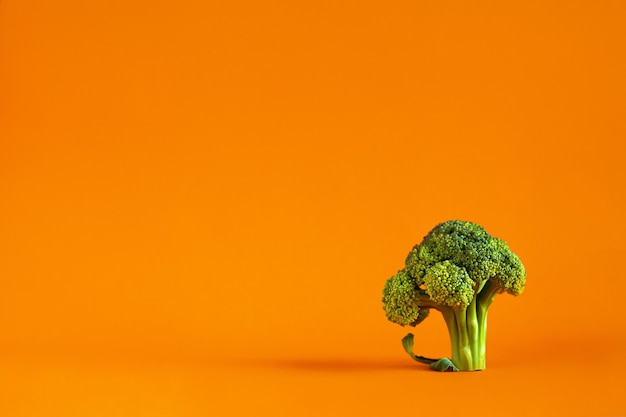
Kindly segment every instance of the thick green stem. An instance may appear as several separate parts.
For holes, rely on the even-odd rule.
[[[443,307],[441,311],[447,326],[451,343],[452,351],[452,358],[456,358],[459,357],[459,345],[458,328],[456,320],[456,316],[454,310],[450,307]]]
[[[472,361],[474,369],[481,369],[478,363],[483,362],[480,355],[481,349],[481,335],[477,313],[477,304],[475,298],[468,307],[467,310],[467,330],[471,348],[472,356]]]
[[[480,340],[480,349],[478,353],[481,360],[480,366],[484,369],[486,365],[486,346],[487,324],[487,316],[489,308],[499,291],[499,289],[489,280],[476,298],[477,312]]]
[[[477,298],[466,308],[459,308],[445,307],[440,310],[446,322],[449,332],[452,350],[452,362],[462,371],[472,371],[485,369],[485,362],[486,320],[486,306],[479,304]]]
[[[479,337],[480,337],[477,351],[475,351],[477,360],[475,362],[475,367],[478,369],[485,369],[486,365],[486,345],[487,323],[487,309],[480,315],[481,319],[479,321]]]
[[[467,308],[455,308],[434,303],[427,294],[420,294],[420,305],[425,308],[432,308],[440,311],[447,325],[452,349],[452,363],[461,371],[472,371],[485,369],[486,361],[486,345],[487,315],[488,309],[499,291],[496,286],[488,281],[478,288],[478,292],[474,299]],[[418,357],[420,362],[428,363],[434,360]]]
[[[470,341],[467,323],[467,308],[456,308],[455,311],[458,333],[458,356],[455,358],[453,354],[452,362],[461,370],[473,370],[472,351],[472,345]]]

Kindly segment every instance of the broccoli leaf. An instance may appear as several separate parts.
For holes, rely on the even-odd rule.
[[[442,358],[434,362],[429,365],[432,370],[434,370],[442,372],[454,372],[459,371],[459,370],[450,359],[446,358]]]
[[[433,359],[420,356],[413,354],[414,336],[411,332],[402,339],[402,343],[404,350],[408,353],[410,357],[416,361],[421,363],[428,364],[431,369],[442,372],[460,371],[448,358]]]

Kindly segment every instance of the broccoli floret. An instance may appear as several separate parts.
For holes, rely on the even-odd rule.
[[[404,326],[406,325],[415,326],[425,319],[429,313],[429,309],[419,305],[420,292],[422,292],[417,286],[414,278],[413,278],[403,270],[401,270],[386,282],[383,292],[383,306],[388,319],[393,322]]]
[[[424,237],[423,241],[412,249],[406,259],[405,267],[386,282],[383,292],[383,307],[389,320],[403,326],[415,326],[425,320],[431,308],[440,311],[447,325],[451,341],[452,355],[451,361],[446,358],[436,360],[415,356],[412,351],[413,335],[409,334],[403,340],[403,346],[414,359],[431,364],[432,369],[469,371],[485,369],[487,315],[488,309],[497,294],[506,293],[517,296],[523,292],[526,279],[526,272],[520,259],[510,250],[505,242],[491,236],[480,225],[456,220],[439,224]]]
[[[447,260],[435,264],[427,270],[423,279],[425,291],[433,302],[445,306],[461,308],[466,308],[472,301],[474,294],[473,282],[470,278],[465,268],[456,265]]]

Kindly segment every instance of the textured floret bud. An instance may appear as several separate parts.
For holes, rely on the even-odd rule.
[[[431,300],[439,304],[452,307],[465,308],[471,303],[474,295],[473,283],[464,267],[459,267],[448,261],[444,261],[434,265],[427,270],[424,279],[425,292],[430,296]]]
[[[388,279],[383,290],[383,307],[387,317],[390,321],[404,326],[408,325],[415,326],[425,319],[428,315],[429,309],[424,309],[419,307],[419,289],[414,279],[404,270],[400,270],[397,274]]]

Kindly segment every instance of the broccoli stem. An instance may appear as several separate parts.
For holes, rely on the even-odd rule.
[[[424,293],[420,293],[419,296],[419,304],[420,308],[425,308],[438,310],[442,311],[442,308],[446,308],[446,307],[436,303],[430,299],[428,295]]]
[[[488,310],[499,290],[490,280],[481,286],[480,290],[467,308],[455,308],[441,309],[449,330],[452,348],[452,362],[462,371],[484,370],[486,366],[486,348],[487,316]]]
[[[488,309],[499,291],[496,285],[488,281],[480,285],[479,291],[470,304],[465,308],[458,308],[437,304],[425,293],[420,293],[420,307],[435,309],[441,312],[447,326],[452,348],[452,362],[460,371],[472,371],[486,369],[486,347],[487,315]],[[432,362],[432,359],[417,357],[420,359],[414,359],[424,363]]]
[[[499,292],[499,288],[490,281],[487,281],[482,290],[476,297],[476,305],[479,335],[479,348],[476,354],[480,361],[475,364],[483,369],[484,369],[486,365],[485,361],[486,355],[486,346],[487,320],[488,310],[490,306]]]
[[[497,286],[493,284],[490,279],[484,286],[481,292],[477,294],[476,298],[476,302],[478,307],[478,318],[479,322],[485,321],[486,319],[487,310],[493,301],[495,297],[499,292],[499,290]]]
[[[442,314],[448,328],[452,350],[452,361],[459,370],[466,371],[480,370],[485,369],[486,337],[486,321],[488,304],[479,304],[475,298],[467,308],[460,308],[444,307],[439,309]],[[493,300],[492,296],[489,300]]]
[[[454,310],[450,307],[445,307],[440,309],[445,321],[447,325],[448,330],[451,343],[452,351],[452,357],[453,363],[455,358],[459,358],[460,354],[458,348],[459,350],[459,333]]]
[[[475,297],[467,308],[467,329],[471,347],[472,359],[473,367],[478,368],[481,361],[480,353],[481,349],[481,335],[479,323],[477,315],[477,306],[476,299]]]
[[[475,365],[477,369],[485,369],[486,365],[486,343],[487,321],[487,311],[485,310],[481,317],[481,321],[479,321],[479,333],[478,348],[475,352],[476,356]]]
[[[472,343],[469,334],[467,320],[467,308],[454,308],[458,333],[458,356],[452,358],[453,363],[461,370],[473,370],[473,364]]]

